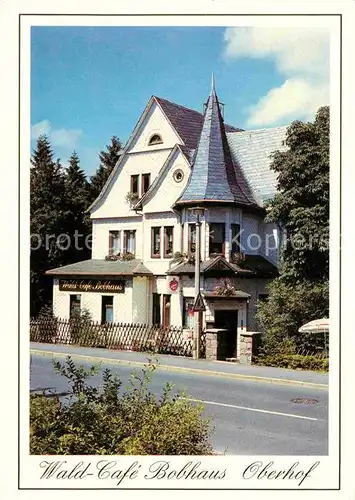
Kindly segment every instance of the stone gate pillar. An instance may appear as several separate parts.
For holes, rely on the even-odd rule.
[[[244,332],[240,334],[240,349],[239,362],[242,364],[252,364],[252,357],[255,353],[256,347],[258,343],[260,332]]]
[[[219,359],[220,343],[219,336],[224,334],[228,331],[225,329],[216,328],[206,329],[206,359],[215,360]]]

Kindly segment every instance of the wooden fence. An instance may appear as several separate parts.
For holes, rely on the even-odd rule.
[[[153,325],[125,323],[112,323],[102,324],[78,318],[69,319],[63,319],[52,317],[30,319],[30,341],[37,342],[54,343],[76,345],[91,347],[148,352],[186,356],[192,356],[192,340],[184,338],[182,327],[165,327],[161,325]],[[205,348],[205,334],[201,335],[201,355],[204,356]]]

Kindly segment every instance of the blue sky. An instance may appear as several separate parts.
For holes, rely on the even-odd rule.
[[[320,29],[286,28],[157,27],[31,27],[31,144],[34,148],[39,133],[46,133],[50,139],[55,156],[61,158],[64,165],[75,148],[87,175],[93,174],[99,163],[98,154],[110,141],[111,135],[116,135],[125,143],[151,95],[156,95],[201,111],[208,96],[212,70],[215,75],[218,96],[225,105],[225,118],[228,123],[246,129],[256,129],[290,123],[294,119],[311,119],[320,105],[329,104],[328,59],[328,34]]]

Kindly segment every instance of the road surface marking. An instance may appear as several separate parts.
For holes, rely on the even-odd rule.
[[[272,411],[245,407],[223,403],[209,401],[194,399],[189,398],[190,401],[197,402],[201,402],[201,403],[214,405],[233,408],[238,409],[256,412],[270,414],[283,416],[302,419],[316,421],[319,419],[315,418],[304,416],[292,414]]]

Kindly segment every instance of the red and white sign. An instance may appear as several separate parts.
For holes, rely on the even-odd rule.
[[[168,288],[169,292],[174,293],[176,293],[179,289],[179,278],[177,277],[169,277],[168,280]]]

